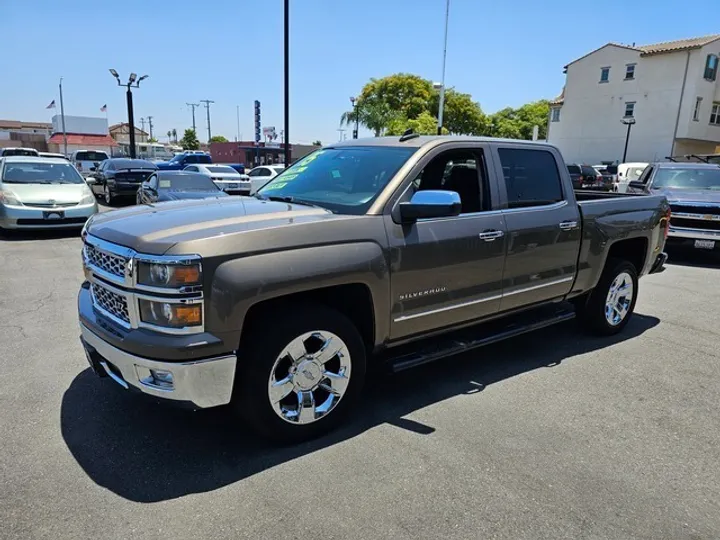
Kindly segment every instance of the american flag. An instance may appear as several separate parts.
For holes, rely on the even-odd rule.
[[[105,105],[107,104],[103,105],[100,109],[101,112],[106,112],[107,110],[107,105]]]
[[[50,104],[46,107],[48,109],[52,109],[56,107],[55,102],[55,100],[52,100]]]

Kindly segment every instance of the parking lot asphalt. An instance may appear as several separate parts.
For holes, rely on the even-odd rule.
[[[643,278],[635,316],[622,335],[612,339],[587,338],[570,323],[397,375],[382,375],[372,382],[350,425],[329,437],[295,447],[279,449],[257,440],[225,410],[186,412],[126,393],[108,379],[98,380],[89,370],[78,340],[75,299],[82,279],[78,233],[0,236],[0,538],[135,538],[263,538],[601,539],[720,539],[720,326],[720,267],[716,261],[691,257],[670,264],[664,273]]]

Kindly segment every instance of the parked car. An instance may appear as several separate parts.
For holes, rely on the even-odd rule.
[[[159,171],[150,175],[142,184],[137,193],[136,200],[137,204],[146,204],[177,200],[219,198],[229,196],[220,189],[207,175],[185,171]]]
[[[198,151],[187,151],[173,157],[169,162],[159,163],[157,165],[160,170],[183,170],[187,165],[194,164],[208,164],[212,163],[212,159],[210,155],[204,152]]]
[[[618,166],[613,164],[612,165],[602,164],[600,165],[595,165],[591,166],[602,176],[603,183],[606,187],[608,191],[618,192]]]
[[[629,183],[638,180],[649,163],[636,162],[634,163],[623,163],[618,166],[618,192],[623,193],[627,192]]]
[[[128,389],[201,408],[229,404],[264,435],[286,442],[317,436],[341,424],[359,399],[369,362],[400,370],[577,317],[590,332],[606,336],[620,333],[631,319],[638,293],[638,277],[662,270],[669,208],[665,197],[574,192],[559,150],[546,143],[463,137],[386,137],[339,142],[300,159],[252,197],[179,202],[98,214],[83,230],[86,280],[79,293],[78,306],[83,345],[92,370]]]
[[[279,174],[286,168],[282,165],[264,165],[253,168],[248,174],[248,175],[252,183],[251,193],[254,194],[262,187]]]
[[[112,158],[104,161],[88,176],[87,180],[95,195],[103,197],[105,204],[113,205],[118,198],[134,198],[141,183],[151,174],[158,169],[156,165],[149,161],[141,159],[121,158]]]
[[[671,209],[670,225],[667,242],[669,246],[705,250],[720,251],[720,164],[714,164],[683,162],[659,162],[649,164],[644,170],[639,179],[628,184],[630,192],[640,193],[663,194],[668,199]]]
[[[251,182],[248,176],[239,174],[236,170],[229,166],[216,164],[204,165],[189,165],[182,170],[203,174],[211,178],[217,187],[229,194],[240,195],[249,195],[251,191]]]
[[[0,157],[21,156],[27,156],[36,157],[40,155],[37,150],[33,148],[19,147],[7,147],[5,148],[0,148]]]
[[[582,164],[567,164],[566,167],[571,178],[573,188],[577,190],[613,191],[613,185],[612,180],[604,179],[602,174],[594,168],[588,165]]]
[[[39,152],[39,157],[52,158],[64,159],[69,161],[68,157],[61,153]]]
[[[0,229],[31,229],[81,227],[87,219],[98,211],[97,203],[90,189],[76,169],[66,159],[25,156],[0,157]]]
[[[84,177],[88,176],[91,172],[95,171],[102,161],[109,159],[107,152],[95,150],[77,150],[72,152],[70,159],[71,162]]]
[[[246,168],[244,164],[240,163],[228,163],[230,164],[225,164],[231,167],[239,173],[242,174],[246,174]]]

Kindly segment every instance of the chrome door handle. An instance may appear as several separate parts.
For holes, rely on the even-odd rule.
[[[497,230],[490,230],[479,233],[479,238],[483,239],[488,242],[493,241],[497,238],[504,236],[504,232]]]
[[[577,221],[566,221],[559,223],[560,230],[571,230],[576,228],[577,226]]]

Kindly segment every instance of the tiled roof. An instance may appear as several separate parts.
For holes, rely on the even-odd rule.
[[[564,102],[564,98],[565,88],[564,86],[559,96],[550,101],[550,105],[562,105]]]
[[[720,39],[720,34],[706,36],[659,43],[639,46],[634,47],[641,51],[641,56],[673,52],[693,49],[702,47],[712,42]]]
[[[108,128],[110,132],[116,131],[116,130],[120,129],[125,128],[125,131],[129,133],[129,124],[127,123],[118,123],[112,125]],[[136,133],[138,132],[147,135],[148,133],[140,128],[136,125],[135,128]]]
[[[30,129],[52,129],[52,123],[36,122],[29,122],[9,120],[0,120],[0,129],[19,129],[23,128]]]
[[[86,146],[108,146],[113,147],[118,146],[118,143],[108,135],[93,135],[73,134],[67,133],[67,144],[71,145]],[[49,138],[48,143],[55,144],[64,144],[64,138],[62,133],[55,133]]]

